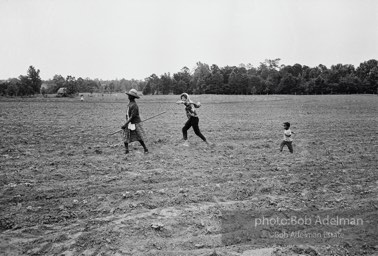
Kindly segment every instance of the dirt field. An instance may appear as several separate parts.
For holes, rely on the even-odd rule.
[[[84,103],[78,99],[56,98],[0,99],[0,253],[6,255],[236,255],[378,255],[378,97],[374,95],[318,96],[193,96],[193,100],[203,103],[199,111],[201,132],[216,146],[208,147],[189,129],[190,147],[182,147],[181,129],[186,119],[183,107],[174,104],[178,96],[145,96],[137,102],[143,119],[167,110],[165,115],[145,122],[144,127],[148,136],[147,145],[152,153],[145,155],[140,144],[134,144],[126,157],[120,135],[106,136],[123,125],[127,101],[123,95],[90,97],[86,96]],[[334,218],[340,217],[364,220],[362,225],[293,225],[289,226],[269,225],[256,226],[256,220],[263,217],[288,218],[311,215]],[[290,154],[287,148],[280,154],[279,145],[283,136],[282,122],[291,121],[294,135],[294,154]],[[297,231],[311,233],[338,232],[339,237],[283,236]]]

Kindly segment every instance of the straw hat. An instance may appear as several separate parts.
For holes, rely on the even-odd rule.
[[[132,89],[128,92],[126,92],[126,94],[132,96],[136,98],[140,98],[138,95],[137,90],[136,89]]]

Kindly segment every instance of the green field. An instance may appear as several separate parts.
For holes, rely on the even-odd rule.
[[[193,96],[192,100],[203,103],[199,111],[201,132],[216,146],[208,147],[189,129],[190,147],[183,147],[181,129],[186,119],[184,107],[174,104],[179,96],[143,96],[138,102],[142,119],[167,111],[164,115],[144,122],[150,154],[145,155],[140,144],[132,145],[130,155],[125,155],[120,134],[108,136],[111,132],[117,131],[124,122],[127,102],[125,95],[85,96],[84,103],[78,98],[0,98],[0,251],[5,255],[271,255],[333,255],[373,255],[378,252],[378,139],[378,96],[372,95],[283,96],[279,95],[247,96],[227,96],[205,95]],[[331,215],[347,214],[365,220],[362,226],[335,227],[345,236],[335,239],[304,239],[297,241],[270,238],[266,233],[279,231],[276,226],[253,232],[252,239],[237,238],[232,232],[242,227],[224,226],[230,219],[223,217],[228,213],[234,216],[243,211],[252,211],[257,218],[257,212],[288,216],[294,213],[326,212]],[[281,153],[279,147],[283,135],[282,122],[290,121],[294,137],[294,154],[290,154],[287,148]],[[309,231],[311,227],[300,228]]]

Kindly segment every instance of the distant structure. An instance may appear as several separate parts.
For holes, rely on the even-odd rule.
[[[43,82],[40,88],[40,91],[44,90],[47,91],[49,87],[49,85],[48,84],[44,82],[44,84]]]
[[[57,97],[67,97],[67,88],[63,87],[62,87],[58,89],[57,93]]]

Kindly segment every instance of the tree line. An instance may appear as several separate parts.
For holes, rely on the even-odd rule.
[[[45,81],[44,85],[47,85],[46,93],[51,94],[56,93],[58,89],[63,87],[67,89],[67,95],[74,95],[78,93],[85,93],[83,92],[92,93],[94,92],[99,93],[109,93],[124,92],[133,88],[135,88],[139,90],[143,90],[144,85],[143,81],[133,79],[127,80],[123,78],[119,80],[106,80],[94,79],[86,78],[84,79],[80,77],[76,79],[75,77],[69,76],[65,78],[60,75],[55,75],[52,80]]]
[[[32,66],[30,66],[27,72],[26,76],[20,74],[19,78],[12,78],[5,81],[0,81],[0,95],[17,96],[23,96],[32,95],[40,92],[40,88],[42,81],[39,75],[40,71],[36,69]]]
[[[107,80],[84,78],[76,78],[73,76],[69,75],[65,78],[61,75],[57,74],[51,79],[44,81],[42,81],[39,75],[40,71],[31,66],[30,66],[25,77],[22,75],[17,78],[12,78],[4,81],[0,81],[0,96],[28,96],[38,94],[56,94],[60,88],[66,88],[66,92],[68,96],[74,96],[80,93],[107,93],[124,92],[134,88],[140,91],[142,91],[145,86],[145,81],[132,79],[130,80],[123,79]]]
[[[145,79],[146,85],[143,90],[143,94],[179,94],[183,92],[187,92],[193,94],[242,94],[246,95],[251,94],[335,94],[378,93],[377,89],[378,81],[378,61],[374,59],[369,60],[362,63],[356,68],[352,65],[347,65],[341,64],[333,65],[329,68],[321,64],[315,67],[309,67],[305,65],[298,64],[290,65],[279,65],[280,59],[271,60],[267,59],[256,68],[249,64],[245,65],[219,67],[214,64],[210,66],[204,63],[198,62],[195,68],[191,71],[186,67],[182,68],[181,71],[173,74],[166,73],[158,77],[155,73]]]
[[[315,67],[298,64],[290,65],[279,65],[280,59],[267,59],[256,68],[250,64],[245,65],[220,67],[215,64],[211,65],[204,63],[198,62],[192,70],[185,67],[175,74],[166,73],[159,76],[153,74],[143,80],[127,79],[106,80],[94,79],[69,76],[65,77],[56,74],[51,80],[42,81],[39,75],[40,71],[30,66],[26,74],[0,82],[0,95],[17,96],[26,96],[40,93],[45,94],[52,94],[57,93],[58,89],[63,87],[67,89],[67,94],[72,95],[87,92],[91,93],[96,92],[103,93],[124,92],[133,88],[143,92],[143,94],[180,94],[184,92],[192,94],[319,94],[351,94],[366,93],[371,94],[378,93],[378,60],[372,59],[361,63],[357,68],[349,64],[341,64],[333,65],[329,68],[321,64]]]

